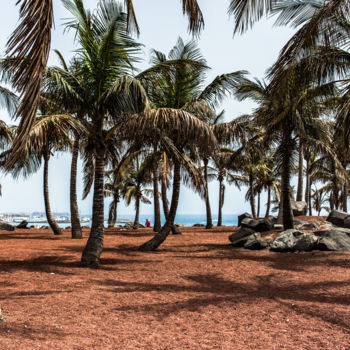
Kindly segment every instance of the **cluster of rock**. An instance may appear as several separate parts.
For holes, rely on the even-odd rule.
[[[238,221],[239,230],[228,237],[234,247],[240,247],[255,250],[264,249],[269,247],[271,251],[282,252],[309,251],[315,250],[340,251],[350,251],[350,215],[339,211],[332,211],[327,219],[327,223],[321,226],[319,222],[312,223],[298,220],[294,220],[295,229],[286,230],[278,234],[274,240],[261,240],[261,232],[270,231],[275,228],[277,219],[274,217],[270,217],[263,219],[253,219],[250,214],[246,213],[239,216]],[[309,230],[312,232],[303,232],[303,230]]]

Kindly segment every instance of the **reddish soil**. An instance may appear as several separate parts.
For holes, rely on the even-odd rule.
[[[268,251],[251,251],[231,247],[227,238],[232,228],[225,227],[220,230],[184,229],[183,236],[171,236],[155,253],[140,253],[135,248],[153,235],[150,229],[143,229],[136,232],[123,230],[107,230],[100,269],[92,270],[79,267],[79,260],[88,232],[84,232],[84,240],[70,240],[68,230],[63,237],[53,237],[48,230],[18,230],[14,232],[0,232],[0,306],[7,321],[0,323],[0,349],[183,349],[350,349],[350,253],[328,252],[296,253],[275,253]]]

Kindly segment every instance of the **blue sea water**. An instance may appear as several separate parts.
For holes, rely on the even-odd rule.
[[[206,225],[206,214],[178,214],[175,219],[175,223],[181,224],[185,226],[190,227],[196,224],[201,224]],[[235,214],[225,214],[222,218],[222,224],[226,226],[236,226],[238,222],[238,216]],[[127,221],[133,222],[134,218],[134,215],[120,215],[117,220],[117,224],[123,225],[125,223],[124,220],[129,220]],[[140,215],[140,224],[144,224],[147,218],[151,221],[151,225],[153,225],[154,221],[153,215]],[[212,219],[214,227],[217,223],[217,215],[213,215]],[[71,225],[68,223],[66,224],[60,224],[61,227],[67,227]],[[81,225],[91,226],[91,221]],[[165,220],[164,216],[161,217],[162,224],[164,224]],[[122,223],[118,222],[119,218],[124,221]],[[107,226],[107,219],[104,225]],[[86,217],[91,217],[88,215],[83,215]]]

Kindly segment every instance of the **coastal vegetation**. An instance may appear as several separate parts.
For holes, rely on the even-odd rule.
[[[195,39],[185,43],[180,37],[168,55],[153,49],[149,68],[141,72],[136,72],[136,65],[142,58],[139,44],[134,34],[140,31],[132,1],[125,1],[126,6],[114,0],[100,0],[94,12],[85,9],[83,0],[61,0],[72,16],[66,23],[66,29],[74,32],[77,48],[75,56],[67,63],[61,52],[55,51],[62,65],[53,67],[47,66],[53,12],[52,1],[23,0],[20,9],[21,22],[7,43],[7,55],[1,62],[2,82],[11,85],[16,94],[4,88],[0,89],[0,103],[21,120],[18,126],[9,128],[3,124],[2,164],[7,172],[17,176],[26,176],[44,166],[44,194],[47,219],[55,235],[62,233],[51,213],[48,186],[48,168],[50,157],[57,151],[72,152],[70,191],[71,204],[72,238],[82,238],[76,189],[78,155],[83,160],[84,198],[93,190],[92,228],[80,262],[86,267],[98,266],[104,239],[104,197],[111,197],[108,225],[114,227],[117,217],[117,205],[122,198],[128,203],[135,202],[134,230],[139,227],[140,201],[154,204],[154,237],[139,247],[141,251],[155,250],[171,232],[180,233],[174,222],[182,182],[203,197],[206,206],[207,230],[213,227],[208,182],[216,178],[219,184],[218,226],[222,225],[222,211],[225,195],[225,180],[238,187],[247,186],[246,199],[250,201],[252,216],[257,219],[262,213],[261,192],[267,191],[266,218],[273,208],[279,210],[279,218],[285,229],[293,228],[292,200],[294,196],[291,181],[292,176],[298,176],[297,201],[305,200],[310,216],[314,207],[320,214],[321,208],[347,210],[348,186],[349,107],[347,75],[350,67],[347,46],[349,40],[348,7],[346,1],[253,1],[231,0],[229,10],[235,21],[234,31],[236,35],[245,31],[265,14],[276,14],[278,26],[290,24],[298,28],[297,32],[286,44],[274,65],[269,67],[263,80],[253,78],[243,69],[220,75],[207,85],[208,65]],[[220,107],[225,98],[254,101],[257,107],[251,113],[228,121]],[[204,19],[197,2],[183,0],[183,12],[189,17],[189,31],[198,36],[204,25]],[[160,221],[161,201],[166,220],[162,228]],[[166,192],[171,183],[172,193],[169,206]]]

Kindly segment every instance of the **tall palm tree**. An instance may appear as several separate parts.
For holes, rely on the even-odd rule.
[[[12,172],[16,174],[28,172],[30,168],[31,173],[38,168],[43,161],[43,190],[46,216],[49,224],[55,235],[62,235],[62,230],[58,225],[52,213],[49,198],[49,186],[48,182],[49,172],[49,161],[54,151],[63,151],[68,150],[71,145],[71,136],[74,132],[78,132],[82,129],[73,117],[66,115],[45,115],[37,117],[30,131],[26,144],[22,149],[22,161],[18,161],[13,168]],[[46,109],[42,105],[40,109],[42,112]]]
[[[237,83],[244,75],[246,71],[239,71],[218,76],[208,85],[205,84],[206,74],[209,68],[195,41],[190,41],[185,43],[180,37],[176,44],[166,57],[164,53],[154,50],[152,54],[152,66],[138,76],[146,90],[152,104],[155,108],[172,108],[181,109],[191,113],[209,125],[219,122],[221,115],[217,116],[215,110],[226,96],[233,91]],[[207,220],[206,228],[212,228],[212,222],[208,188],[206,179],[207,168],[210,156],[209,154],[201,154],[204,164],[203,168],[205,181],[204,188],[204,196],[206,204]],[[187,150],[192,153],[195,150]]]
[[[42,76],[48,59],[50,49],[51,37],[51,30],[53,22],[53,0],[20,0],[16,3],[21,5],[20,10],[20,21],[18,26],[12,34],[7,44],[7,54],[17,58],[12,63],[12,70],[14,74],[13,84],[15,89],[21,92],[21,102],[16,115],[21,118],[18,135],[14,142],[13,151],[13,155],[8,162],[8,167],[11,167],[11,163],[15,162],[24,140],[34,121],[41,89]],[[189,20],[189,30],[194,34],[198,34],[204,26],[204,21],[202,13],[196,0],[182,0],[182,5],[183,13],[187,15]],[[132,0],[124,0],[127,11],[125,18],[125,27],[128,32],[134,30],[138,33],[139,29]],[[83,0],[62,0],[64,4],[68,9],[79,12],[82,16],[82,20],[87,24],[87,19],[91,15],[86,13],[84,9]],[[106,9],[116,6],[115,0],[103,0],[97,4]]]

